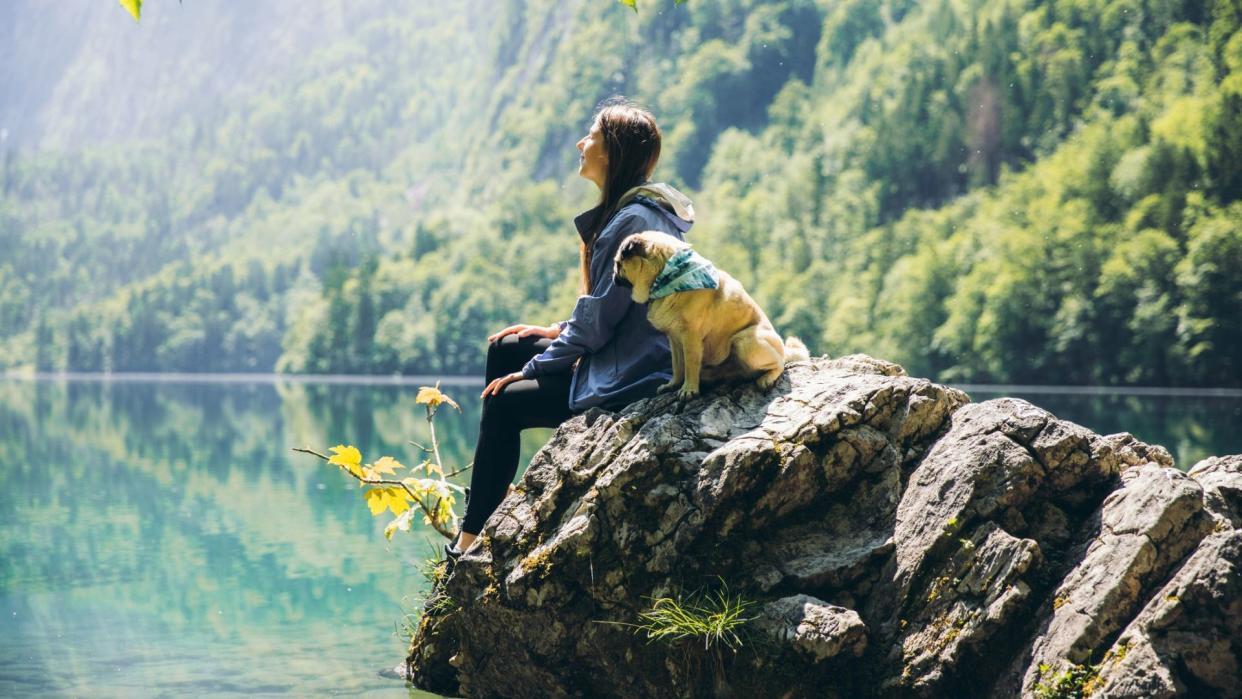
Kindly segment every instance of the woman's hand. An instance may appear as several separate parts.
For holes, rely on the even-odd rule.
[[[487,385],[479,397],[483,398],[489,395],[498,395],[508,384],[525,379],[521,372],[516,372],[496,378]]]
[[[520,338],[533,335],[550,339],[556,339],[560,333],[560,326],[556,325],[548,326],[541,326],[525,324],[516,324],[507,327],[496,333],[488,337],[488,342],[494,342],[510,334],[516,334]]]

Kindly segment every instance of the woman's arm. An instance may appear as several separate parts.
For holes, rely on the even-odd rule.
[[[559,335],[544,352],[531,359],[523,368],[521,374],[529,380],[544,374],[567,371],[581,355],[597,351],[612,338],[614,329],[624,316],[632,302],[630,289],[615,284],[613,277],[613,260],[620,242],[630,234],[643,228],[642,218],[631,214],[620,213],[601,233],[592,253],[592,267],[593,287],[589,295],[580,296],[570,318],[564,322]]]

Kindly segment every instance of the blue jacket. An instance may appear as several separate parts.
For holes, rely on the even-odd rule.
[[[579,360],[571,381],[569,407],[573,411],[582,411],[595,406],[616,409],[636,400],[653,395],[657,387],[671,378],[671,355],[666,337],[648,322],[646,305],[632,302],[631,289],[614,284],[614,259],[620,242],[633,233],[656,229],[682,239],[693,222],[693,209],[686,198],[670,186],[661,184],[639,187],[622,197],[623,204],[600,232],[591,248],[591,294],[580,296],[569,320],[561,322],[562,332],[545,351],[530,360],[521,371],[527,380],[551,373],[570,371],[575,361]],[[576,216],[574,223],[584,241],[601,211],[600,206]]]

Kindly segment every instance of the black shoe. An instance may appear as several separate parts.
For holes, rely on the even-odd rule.
[[[455,547],[456,539],[454,542],[445,544],[443,550],[444,554],[445,570],[444,577],[446,578],[451,575],[459,558],[463,552]]]
[[[443,559],[446,565],[445,572],[445,577],[448,577],[452,572],[458,559],[464,552],[456,548],[456,544],[460,533],[454,537],[451,543],[445,544],[443,549],[444,557]],[[464,490],[464,507],[468,509],[471,490],[468,486]]]

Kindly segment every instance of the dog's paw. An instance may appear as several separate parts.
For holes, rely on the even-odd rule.
[[[662,394],[670,392],[675,390],[681,385],[680,382],[669,381],[659,386],[657,390],[657,394]]]
[[[684,386],[678,391],[677,395],[678,399],[683,401],[687,401],[698,396],[699,392],[698,388]]]
[[[769,389],[778,381],[782,374],[784,368],[772,371],[771,371],[759,377],[756,381],[759,388],[765,391]]]

